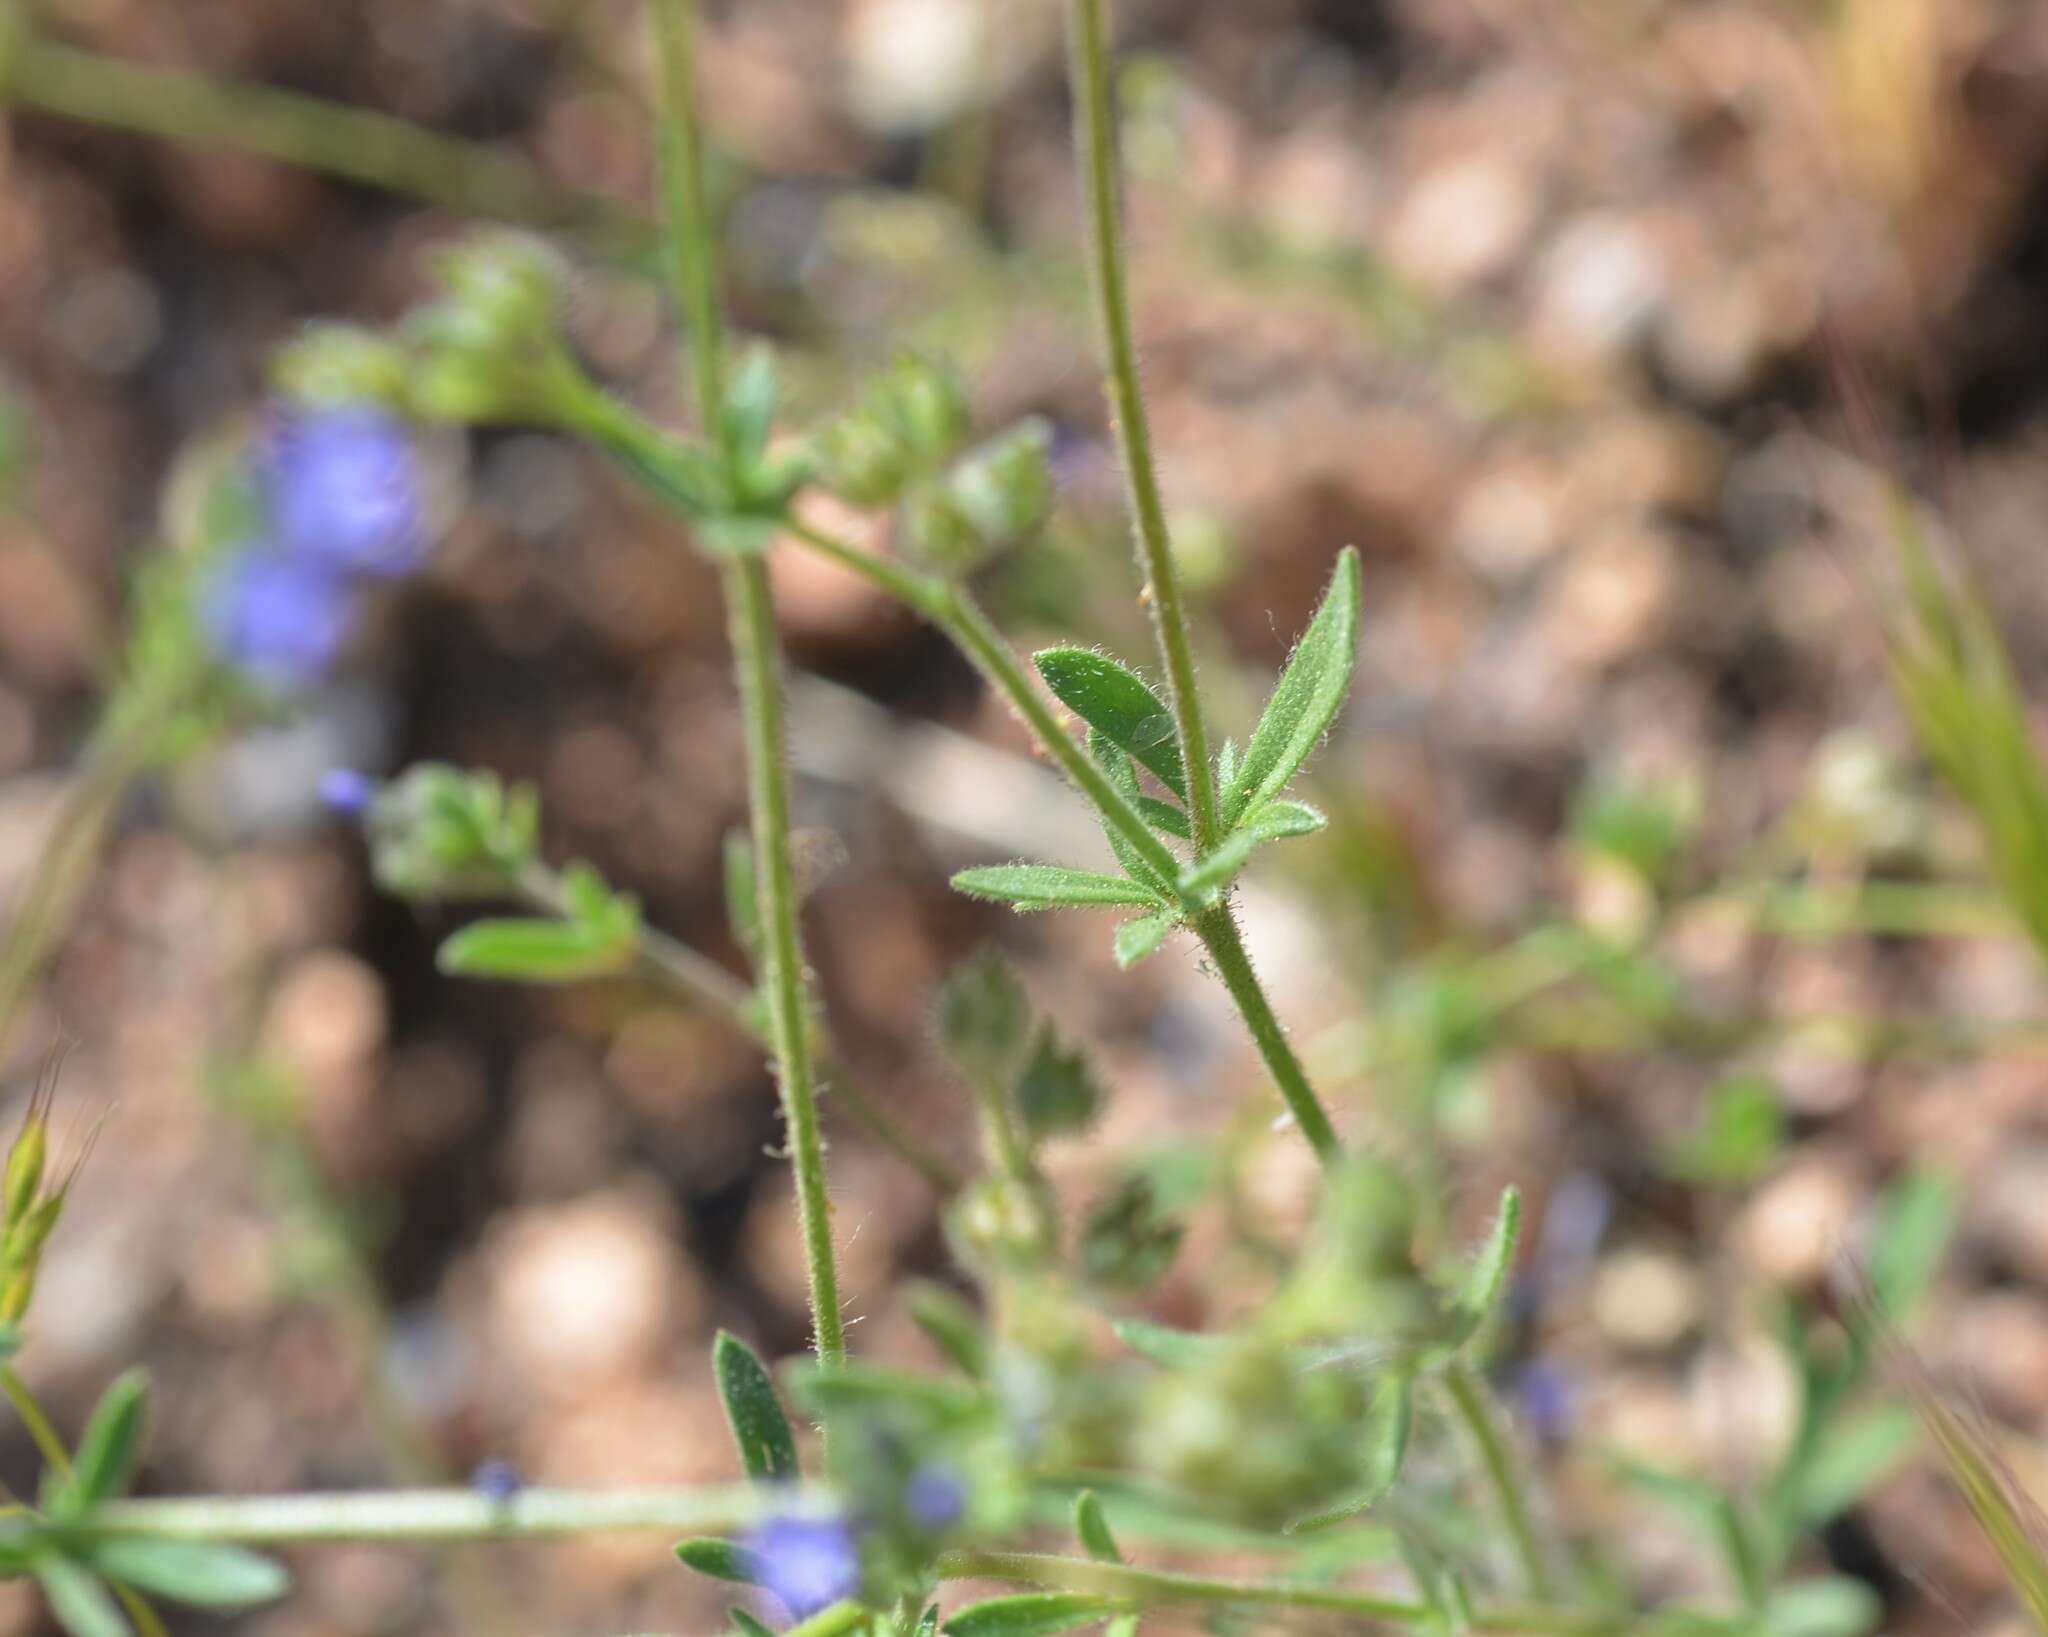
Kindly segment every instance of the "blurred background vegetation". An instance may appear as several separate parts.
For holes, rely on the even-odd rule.
[[[1637,1577],[1683,1591],[1717,1572],[1686,1521],[1615,1479],[1631,1460],[1767,1491],[1802,1435],[1801,1371],[1837,1256],[1940,1266],[1909,1325],[1937,1379],[1977,1393],[2027,1476],[2048,1423],[2048,1017],[2038,954],[1994,885],[2028,879],[1934,780],[1886,680],[1897,481],[1931,500],[2016,652],[2008,725],[2042,689],[2048,458],[2048,15],[2017,0],[1523,4],[1497,0],[1130,0],[1124,90],[1140,339],[1209,682],[1240,734],[1346,542],[1367,561],[1360,688],[1313,780],[1332,829],[1262,864],[1245,903],[1251,946],[1338,1114],[1426,1179],[1426,1209],[1469,1238],[1512,1180],[1532,1210],[1500,1380],[1579,1516],[1605,1520]],[[359,841],[320,808],[321,773],[443,759],[537,786],[552,858],[588,858],[696,947],[729,952],[719,853],[745,801],[715,579],[613,475],[560,439],[505,433],[436,449],[448,541],[311,707],[136,795],[0,1070],[20,1098],[66,1040],[59,1111],[100,1142],[46,1265],[29,1374],[74,1420],[120,1364],[151,1364],[162,1407],[145,1489],[238,1491],[467,1473],[488,1460],[561,1484],[712,1480],[735,1469],[701,1357],[719,1323],[784,1353],[803,1344],[802,1273],[769,1081],[746,1039],[631,982],[539,993],[446,980],[432,952],[458,920],[376,896]],[[33,39],[0,59],[0,914],[63,812],[135,564],[163,530],[179,449],[259,411],[266,354],[316,315],[387,322],[425,289],[427,252],[475,214],[555,228],[578,253],[575,338],[592,365],[650,407],[676,408],[671,335],[644,262],[650,65],[635,0],[29,0]],[[987,428],[1036,412],[1054,425],[1063,507],[1048,537],[982,576],[1012,636],[1140,646],[1082,289],[1057,7],[1044,0],[754,0],[712,8],[705,66],[742,325],[778,342],[798,419],[845,405],[855,376],[908,345],[957,357]],[[967,1097],[933,1050],[930,1001],[941,971],[994,938],[1117,1088],[1101,1137],[1057,1168],[1081,1202],[1143,1173],[1169,1211],[1205,1196],[1147,1312],[1177,1326],[1222,1319],[1298,1229],[1312,1176],[1306,1148],[1269,1132],[1259,1069],[1185,950],[1120,975],[1087,918],[1017,920],[948,892],[951,870],[1024,851],[1094,863],[1094,826],[944,641],[811,555],[779,553],[814,960],[848,1067],[933,1147],[971,1158]],[[645,1542],[588,1542],[451,1569],[368,1549],[305,1557],[300,1601],[249,1623],[274,1633],[479,1629],[679,1629],[716,1604]],[[1993,1629],[2005,1610],[1997,1561],[1893,1420],[1791,1506],[1904,1632]],[[857,1349],[893,1358],[925,1346],[885,1293],[901,1274],[951,1277],[931,1188],[835,1119],[838,1226]],[[232,80],[388,111],[478,146],[416,153],[358,126],[321,157],[346,180],[265,159],[267,117],[208,88]],[[0,1475],[27,1482],[29,1441],[7,1426]],[[9,1587],[0,1630],[34,1629],[34,1601]],[[199,78],[125,78],[98,57]]]

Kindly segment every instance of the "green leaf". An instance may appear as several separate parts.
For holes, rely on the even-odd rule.
[[[1128,1176],[1087,1213],[1076,1252],[1081,1274],[1091,1284],[1130,1292],[1150,1289],[1165,1275],[1179,1251],[1186,1225],[1161,1203],[1152,1178],[1142,1173]]]
[[[714,1371],[722,1401],[747,1473],[756,1480],[793,1481],[800,1475],[793,1433],[766,1369],[756,1354],[737,1337],[721,1329],[715,1340],[713,1350]]]
[[[1172,932],[1182,924],[1183,916],[1175,909],[1160,909],[1152,914],[1126,922],[1116,932],[1114,947],[1114,956],[1120,968],[1129,969],[1158,951]]]
[[[1230,885],[1258,847],[1275,840],[1312,833],[1324,827],[1328,820],[1319,811],[1301,802],[1277,801],[1266,804],[1241,823],[1210,854],[1188,866],[1182,873],[1177,887],[1182,894],[1198,901],[1210,900]]]
[[[86,1559],[102,1575],[143,1592],[192,1606],[226,1609],[250,1606],[283,1596],[290,1588],[290,1574],[277,1561],[240,1547],[205,1541],[118,1535],[99,1538],[85,1546]]]
[[[1126,1560],[1114,1537],[1099,1499],[1093,1490],[1083,1490],[1075,1498],[1074,1511],[1075,1531],[1089,1556],[1100,1562],[1122,1564]]]
[[[106,1584],[71,1559],[52,1553],[38,1557],[32,1568],[49,1604],[50,1613],[71,1637],[132,1637],[132,1629]]]
[[[1506,1287],[1519,1241],[1521,1220],[1521,1196],[1515,1187],[1504,1188],[1497,1214],[1484,1244],[1467,1272],[1453,1304],[1466,1321],[1469,1333],[1475,1332],[1494,1311]]]
[[[1163,873],[1143,857],[1119,828],[1109,822],[1105,814],[1102,826],[1106,840],[1127,876],[1149,888],[1162,900],[1172,900],[1173,884]],[[1135,806],[1142,801],[1136,766],[1128,754],[1097,730],[1091,730],[1088,737],[1088,752],[1101,765],[1111,782],[1127,802]]]
[[[66,1487],[69,1498],[79,1507],[90,1507],[121,1493],[127,1486],[137,1461],[148,1399],[148,1375],[138,1367],[125,1372],[109,1386],[93,1412],[77,1449],[72,1478]]]
[[[1307,1533],[1346,1521],[1378,1504],[1392,1489],[1404,1465],[1413,1424],[1414,1376],[1406,1370],[1389,1370],[1376,1382],[1365,1426],[1364,1482],[1351,1496],[1331,1508],[1287,1524],[1287,1533]]]
[[[1215,780],[1218,791],[1228,791],[1235,778],[1239,763],[1239,753],[1234,738],[1225,737],[1216,757]]]
[[[1147,1359],[1169,1368],[1195,1367],[1210,1361],[1230,1345],[1225,1338],[1205,1333],[1182,1330],[1134,1318],[1112,1319],[1112,1330],[1127,1346]]]
[[[1033,1014],[1029,999],[1009,963],[995,950],[985,948],[948,972],[939,988],[936,1006],[936,1025],[941,1047],[953,1065],[974,1080],[1000,1079],[1006,1083],[1028,1038]]]
[[[1930,1286],[1952,1236],[1960,1210],[1960,1190],[1954,1177],[1929,1165],[1912,1170],[1888,1191],[1870,1258],[1869,1274],[1872,1291],[1887,1314],[1896,1321],[1906,1319]]]
[[[920,1618],[916,1628],[915,1637],[938,1637],[940,1617],[940,1611],[936,1604],[927,1606]]]
[[[728,1612],[740,1637],[776,1637],[772,1629],[744,1608],[734,1606]]]
[[[683,1540],[674,1547],[675,1555],[683,1565],[702,1575],[727,1582],[753,1585],[760,1583],[763,1567],[759,1556],[748,1548],[722,1539],[701,1537]]]
[[[727,831],[722,841],[722,882],[728,925],[736,943],[753,960],[759,960],[762,943],[753,849],[750,836],[744,829],[736,827]]]
[[[1167,704],[1140,677],[1108,656],[1080,648],[1053,648],[1033,656],[1035,664],[1051,691],[1074,713],[1157,775],[1168,788],[1185,801],[1187,792],[1174,720]]]
[[[1056,1592],[1034,1592],[994,1598],[971,1606],[954,1615],[942,1628],[951,1637],[1049,1637],[1100,1621],[1117,1612],[1117,1605],[1091,1594]]]
[[[1831,1577],[1794,1582],[1772,1592],[1764,1608],[1761,1625],[1773,1637],[1859,1637],[1875,1627],[1883,1611],[1878,1595],[1865,1582],[1845,1577]]]
[[[1064,1045],[1051,1022],[1041,1022],[1030,1055],[1014,1089],[1015,1105],[1029,1137],[1035,1142],[1053,1136],[1074,1134],[1086,1130],[1100,1114],[1106,1097],[1083,1049]]]
[[[987,1341],[981,1330],[979,1316],[961,1297],[943,1286],[926,1281],[914,1281],[904,1292],[908,1315],[948,1360],[965,1374],[977,1380],[986,1376],[989,1362]]]
[[[1191,822],[1184,809],[1169,802],[1141,794],[1135,803],[1140,812],[1154,828],[1183,841],[1191,840]]]
[[[1919,1420],[1907,1404],[1886,1404],[1831,1421],[1818,1434],[1790,1484],[1791,1502],[1801,1522],[1817,1526],[1849,1509],[1902,1463],[1919,1438]]]
[[[1242,814],[1259,808],[1285,788],[1328,730],[1349,690],[1356,654],[1360,563],[1354,547],[1341,553],[1326,595],[1280,679],[1224,794],[1224,822],[1233,829]]]
[[[1160,896],[1130,879],[1048,865],[1022,863],[969,869],[952,877],[953,888],[971,896],[1008,903],[1020,911],[1068,907],[1122,906],[1156,907],[1161,904]]]
[[[444,940],[437,954],[438,969],[450,975],[539,984],[571,983],[618,973],[629,965],[635,954],[635,939],[611,927],[595,927],[578,922],[521,918],[493,918],[474,923]]]
[[[744,482],[764,453],[780,396],[774,352],[764,344],[749,347],[729,377],[720,416],[719,437],[737,478]]]

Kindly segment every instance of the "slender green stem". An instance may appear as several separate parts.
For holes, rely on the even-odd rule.
[[[1187,783],[1192,834],[1197,853],[1207,853],[1220,839],[1216,798],[1186,612],[1157,475],[1134,338],[1118,197],[1118,158],[1108,0],[1071,0],[1069,25],[1076,143],[1086,198],[1090,271],[1106,358],[1108,390],[1132,512],[1138,557],[1167,680]]]
[[[0,1367],[0,1387],[20,1418],[46,1464],[61,1478],[68,1478],[72,1470],[70,1456],[61,1436],[25,1382],[12,1366]]]
[[[1301,1063],[1259,983],[1234,917],[1227,904],[1210,909],[1191,923],[1238,1008],[1269,1072],[1302,1134],[1325,1165],[1337,1162],[1342,1148],[1329,1117],[1313,1089]]]
[[[808,1002],[790,838],[790,794],[775,616],[766,564],[758,557],[740,557],[724,564],[726,603],[744,726],[751,820],[764,944],[763,979],[805,1249],[815,1348],[821,1360],[835,1364],[845,1353]],[[664,100],[660,137],[670,265],[688,331],[691,373],[700,420],[715,430],[722,406],[722,318],[719,304],[716,230],[709,204],[696,77],[696,0],[653,0]]]
[[[838,1362],[845,1352],[812,1048],[812,1036],[798,923],[798,898],[789,844],[790,803],[772,598],[765,564],[757,557],[730,562],[725,570],[730,626],[741,692],[764,948],[763,974],[807,1263],[815,1346],[821,1361]]]
[[[94,1510],[90,1524],[98,1532],[274,1546],[369,1541],[421,1543],[556,1538],[605,1532],[706,1533],[742,1529],[794,1504],[788,1491],[749,1484],[687,1488],[623,1488],[599,1491],[529,1488],[504,1499],[461,1488],[112,1501]]]
[[[18,42],[10,60],[0,59],[0,102],[66,118],[173,140],[231,148],[471,214],[527,225],[580,231],[608,250],[629,258],[651,244],[650,226],[623,204],[556,184],[525,162],[501,151],[441,135],[394,116],[258,85],[219,83],[190,73],[150,67],[31,37]]]
[[[1553,1582],[1546,1554],[1539,1539],[1523,1476],[1506,1432],[1500,1424],[1487,1387],[1468,1364],[1457,1359],[1444,1370],[1443,1377],[1452,1405],[1473,1443],[1496,1499],[1531,1593],[1546,1602],[1554,1596]]]
[[[1096,1595],[1131,1608],[1232,1605],[1348,1615],[1393,1625],[1416,1627],[1434,1626],[1438,1616],[1425,1604],[1321,1585],[1214,1578],[1038,1553],[958,1549],[942,1555],[937,1566],[940,1578],[990,1580]],[[1624,1609],[1588,1609],[1551,1606],[1497,1605],[1477,1609],[1470,1630],[1485,1633],[1553,1634],[1557,1637],[1619,1637],[1620,1633],[1731,1634],[1749,1629],[1749,1617],[1675,1611],[1646,1614]]]
[[[697,0],[656,0],[652,7],[661,80],[663,115],[657,130],[662,184],[667,203],[668,230],[664,237],[669,273],[680,301],[688,342],[695,402],[707,434],[713,434],[723,397],[722,366],[724,324],[720,307],[716,228],[706,183],[697,71]]]

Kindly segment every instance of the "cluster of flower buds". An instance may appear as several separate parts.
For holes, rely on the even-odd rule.
[[[510,895],[538,858],[540,814],[537,796],[529,786],[507,787],[488,772],[470,772],[442,764],[422,763],[380,788],[346,770],[332,773],[323,782],[323,795],[336,809],[363,815],[371,850],[373,874],[382,890],[418,903]]]
[[[977,447],[968,449],[972,423],[966,388],[956,371],[943,364],[915,357],[902,359],[884,373],[854,409],[822,430],[812,442],[818,482],[850,503],[866,507],[901,507],[906,544],[924,561],[946,573],[966,573],[993,552],[1028,535],[1043,523],[1053,503],[1049,426],[1031,418]]]
[[[430,548],[422,474],[408,425],[365,398],[352,402],[308,403],[274,410],[247,464],[250,499],[245,531],[210,564],[199,602],[201,625],[214,656],[271,687],[285,689],[309,685],[330,668],[353,628],[362,589],[369,582],[399,578],[419,568]]]
[[[86,1157],[83,1148],[60,1179],[53,1181],[50,1169],[49,1117],[55,1078],[54,1063],[36,1088],[23,1126],[10,1150],[0,1181],[0,1210],[4,1210],[4,1231],[0,1231],[0,1326],[10,1338],[28,1315],[43,1251],[58,1222],[71,1187]]]

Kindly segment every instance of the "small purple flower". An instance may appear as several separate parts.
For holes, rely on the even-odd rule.
[[[419,567],[428,547],[418,461],[404,424],[377,408],[361,405],[281,413],[272,424],[263,459],[271,521],[282,549],[333,574],[396,577]]]
[[[347,638],[353,610],[349,589],[329,572],[258,546],[232,556],[216,568],[203,592],[201,616],[209,640],[218,657],[276,686],[304,685],[316,679],[330,666]]]
[[[493,1501],[501,1504],[508,1503],[516,1497],[524,1486],[520,1473],[510,1462],[500,1459],[485,1460],[475,1469],[471,1479],[472,1487]]]
[[[378,793],[378,783],[366,774],[353,769],[334,768],[321,775],[318,787],[320,799],[324,805],[337,814],[349,817],[359,816],[368,809]]]
[[[910,1475],[905,1492],[905,1505],[911,1520],[923,1530],[938,1533],[952,1527],[964,1515],[968,1498],[966,1485],[960,1471],[949,1463],[934,1461],[920,1466]]]
[[[1574,1421],[1577,1393],[1575,1384],[1569,1372],[1553,1362],[1536,1358],[1524,1365],[1517,1376],[1515,1396],[1523,1414],[1540,1437],[1550,1441],[1560,1441],[1569,1436]]]
[[[759,1561],[760,1585],[780,1600],[795,1619],[802,1620],[857,1592],[863,1579],[858,1545],[848,1524],[842,1518],[785,1517],[770,1519],[751,1534],[745,1544]]]

